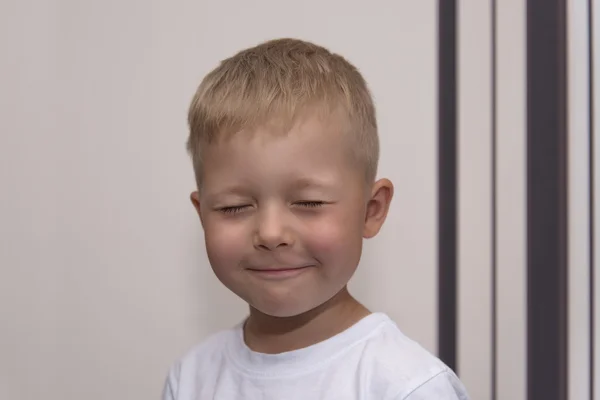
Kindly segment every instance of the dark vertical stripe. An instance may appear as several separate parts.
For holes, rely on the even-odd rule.
[[[457,196],[457,131],[456,127],[457,113],[456,45],[456,0],[438,0],[438,350],[439,356],[448,366],[456,371],[457,367],[456,357],[457,333],[456,327],[457,315]]]
[[[527,7],[527,224],[528,253],[527,258],[527,294],[528,400],[567,400],[567,184],[566,28],[566,0],[527,0]]]
[[[491,400],[496,400],[497,394],[497,283],[497,187],[497,80],[497,63],[496,0],[491,0],[491,36],[492,40],[491,47],[491,125],[492,136],[491,157],[492,162],[491,197],[492,204],[491,227],[491,336]]]
[[[589,310],[590,310],[589,320],[590,326],[590,356],[589,360],[590,378],[590,400],[594,399],[594,369],[595,339],[594,341],[595,329],[595,280],[594,266],[595,264],[595,253],[594,249],[596,233],[594,229],[595,213],[594,200],[595,202],[594,190],[595,186],[594,181],[595,176],[594,171],[595,167],[594,152],[595,143],[594,138],[594,126],[595,122],[594,113],[594,56],[593,47],[594,35],[593,0],[588,0],[588,50],[589,90],[588,94],[589,106],[589,189],[589,213],[590,217],[589,222],[589,257],[590,261],[589,270],[590,277],[589,282],[590,304]]]

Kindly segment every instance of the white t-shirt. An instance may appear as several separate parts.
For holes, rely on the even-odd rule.
[[[239,400],[299,400],[334,399],[353,400],[467,400],[468,396],[464,387],[454,373],[438,359],[404,335],[389,317],[381,313],[374,313],[364,318],[345,331],[329,339],[306,348],[278,354],[263,354],[252,351],[245,345],[241,324],[232,329],[218,333],[191,351],[170,370],[164,390],[163,400]]]

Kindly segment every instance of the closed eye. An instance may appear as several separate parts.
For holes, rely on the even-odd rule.
[[[300,201],[295,203],[297,205],[308,208],[316,208],[324,205],[325,203],[322,201]]]
[[[238,206],[235,206],[223,207],[217,210],[220,212],[224,214],[236,214],[244,210],[249,207],[251,207],[248,205],[242,205]]]

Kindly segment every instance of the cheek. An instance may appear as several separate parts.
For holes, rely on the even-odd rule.
[[[338,259],[344,259],[355,256],[356,251],[360,252],[360,248],[362,241],[362,227],[355,215],[347,215],[343,213],[332,214],[317,221],[311,228],[307,239],[312,250],[324,257],[331,255]]]
[[[204,231],[205,241],[207,254],[213,268],[219,269],[227,265],[237,265],[241,256],[245,242],[247,239],[243,225],[237,224],[232,224],[221,221],[211,221],[209,220],[205,222]]]

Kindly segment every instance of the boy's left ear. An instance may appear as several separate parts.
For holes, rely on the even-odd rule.
[[[371,196],[367,203],[363,238],[372,238],[378,233],[386,218],[393,195],[394,189],[392,182],[387,179],[380,179],[374,183],[371,193]]]

